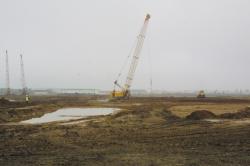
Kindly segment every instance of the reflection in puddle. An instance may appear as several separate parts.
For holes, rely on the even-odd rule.
[[[219,122],[223,122],[225,120],[217,119],[205,119],[205,121],[217,123]]]
[[[69,120],[80,119],[85,117],[103,115],[107,115],[112,113],[115,111],[119,110],[120,109],[112,108],[63,108],[65,109],[60,109],[54,112],[50,113],[48,113],[39,118],[34,118],[27,120],[21,122],[21,123],[34,124],[45,123],[57,121],[62,121]]]

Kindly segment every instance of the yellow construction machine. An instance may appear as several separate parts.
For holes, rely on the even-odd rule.
[[[197,98],[205,98],[206,96],[204,90],[200,90],[197,96]]]
[[[120,85],[116,79],[114,82],[114,89],[111,93],[112,100],[113,99],[128,99],[130,96],[130,89],[134,76],[137,65],[139,60],[139,56],[142,49],[143,44],[145,37],[146,32],[150,17],[150,16],[151,15],[147,14],[142,28],[139,35],[137,37],[137,43],[133,53],[133,55],[131,63],[126,79],[125,85],[123,86]],[[119,88],[119,90],[116,90],[116,88]]]

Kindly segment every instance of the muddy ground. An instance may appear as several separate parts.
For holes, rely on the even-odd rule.
[[[49,96],[33,98],[33,103],[5,106],[0,108],[0,165],[12,166],[15,165],[86,165],[90,166],[95,165],[121,166],[132,165],[138,166],[142,165],[148,166],[183,165],[185,166],[212,165],[228,166],[233,165],[250,165],[250,121],[249,117],[245,117],[240,113],[241,117],[236,119],[232,118],[226,119],[228,117],[234,117],[234,112],[238,116],[237,111],[247,110],[250,105],[250,99],[212,98],[206,99],[184,98],[134,98],[125,102],[106,102],[102,100],[97,100],[96,96],[92,97],[70,96]],[[18,123],[19,121],[41,116],[46,113],[51,112],[64,107],[110,107],[121,108],[121,111],[111,115],[92,118],[80,123],[54,123],[35,125],[26,125]],[[213,116],[208,117],[219,121],[207,121],[206,118],[185,118],[195,111],[201,112],[202,110],[211,112]]]

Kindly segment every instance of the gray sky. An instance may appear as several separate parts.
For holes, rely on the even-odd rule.
[[[132,88],[149,88],[150,68],[149,57],[151,57],[153,84],[153,89],[178,90],[217,89],[248,89],[250,84],[250,40],[250,0],[134,0],[41,0],[0,0],[0,81],[0,87],[5,87],[4,50],[8,48],[10,61],[11,87],[21,87],[20,78],[19,53],[23,53],[27,83],[30,88],[89,88],[112,89],[114,80],[131,48],[142,25],[145,14],[149,13],[153,16],[150,21],[147,36]]]

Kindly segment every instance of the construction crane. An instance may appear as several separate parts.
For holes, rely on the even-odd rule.
[[[27,95],[27,88],[25,78],[24,66],[23,61],[23,56],[24,55],[20,54],[20,61],[21,75],[22,90],[22,94],[24,95]]]
[[[30,97],[28,93],[28,90],[25,79],[25,74],[24,69],[23,56],[24,55],[20,54],[20,60],[21,74],[22,91],[22,95],[25,95],[25,99],[26,103],[29,103],[30,99]]]
[[[9,96],[10,94],[10,86],[9,71],[9,63],[8,56],[8,52],[6,49],[6,58],[5,56],[6,60],[5,58],[6,62],[5,66],[6,64],[6,96]]]
[[[140,52],[141,52],[147,28],[149,22],[150,16],[151,15],[147,14],[142,28],[137,38],[137,43],[135,49],[133,53],[132,61],[127,75],[125,85],[123,86],[118,83],[118,80],[115,80],[114,83],[114,89],[111,94],[112,98],[115,99],[128,99],[130,95],[130,87],[131,87],[135,72],[139,59]],[[117,87],[121,90],[116,90],[116,88]]]

